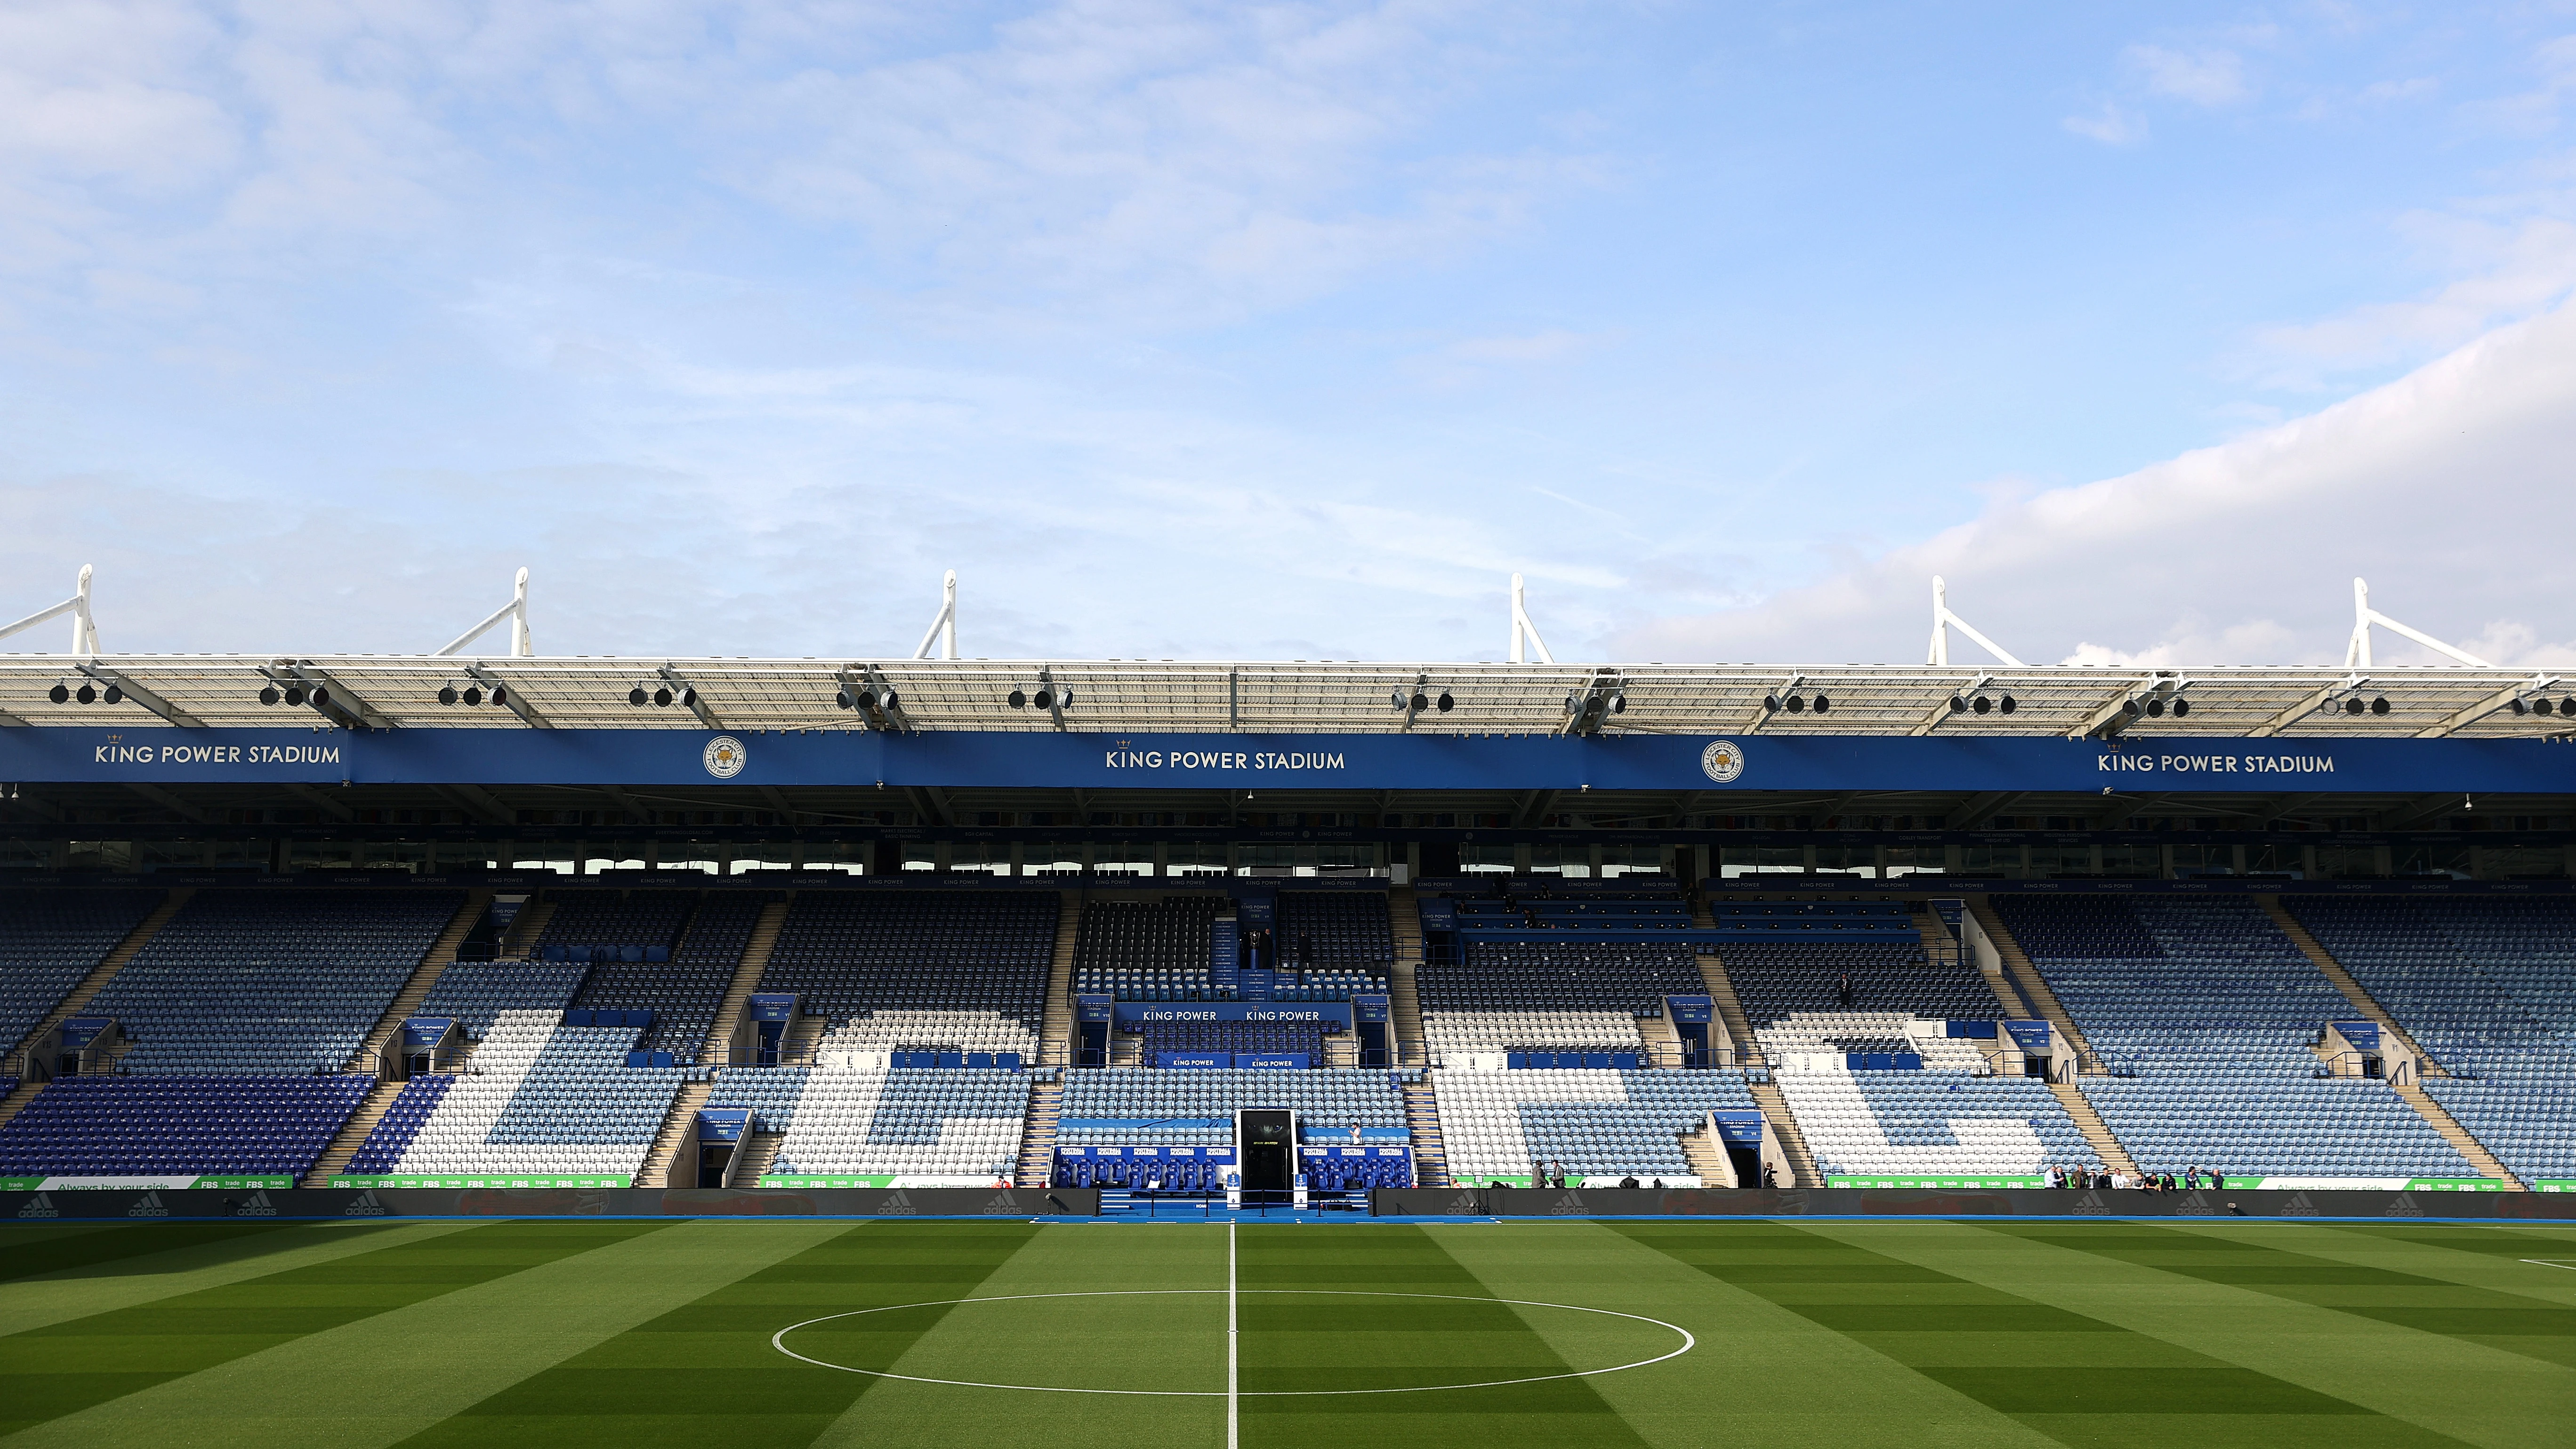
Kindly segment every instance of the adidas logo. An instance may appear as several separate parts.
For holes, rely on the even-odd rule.
[[[2175,1216],[2219,1216],[2219,1209],[2200,1192],[2195,1191],[2188,1194],[2177,1208]]]
[[[386,1210],[371,1188],[360,1192],[343,1211],[345,1216],[380,1216],[386,1214]]]
[[[1549,1210],[1550,1215],[1577,1216],[1587,1215],[1588,1211],[1580,1195],[1572,1191],[1567,1191],[1558,1197]]]
[[[148,1190],[129,1207],[126,1215],[131,1218],[162,1217],[169,1216],[168,1208],[162,1202],[157,1190]]]
[[[234,1215],[242,1217],[264,1217],[277,1215],[277,1210],[271,1203],[265,1190],[257,1190],[251,1197],[240,1204]]]
[[[917,1215],[918,1211],[910,1199],[906,1191],[897,1189],[880,1205],[879,1215]]]
[[[22,1219],[56,1219],[61,1215],[47,1193],[38,1192],[18,1210],[17,1216]]]
[[[2293,1194],[2280,1210],[2280,1216],[2319,1216],[2318,1210],[2309,1200],[2305,1192],[2298,1192]]]
[[[2410,1192],[2400,1192],[2396,1198],[2384,1212],[2383,1216],[2393,1218],[2419,1218],[2425,1215]]]
[[[2072,1212],[2077,1215],[2109,1215],[2110,1209],[2097,1190],[2088,1190],[2073,1207]]]
[[[1025,1211],[1016,1201],[1015,1195],[1007,1190],[995,1194],[981,1209],[983,1214],[1018,1216]]]
[[[1475,1216],[1481,1211],[1474,1195],[1468,1192],[1460,1192],[1454,1196],[1445,1211],[1444,1215],[1455,1216]]]

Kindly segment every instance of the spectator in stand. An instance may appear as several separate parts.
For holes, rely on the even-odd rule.
[[[1639,1187],[1639,1181],[1633,1174],[1622,1178],[1619,1185],[1623,1188],[1632,1189]]]
[[[1778,1188],[1776,1165],[1766,1162],[1763,1166],[1761,1176],[1761,1185],[1768,1190]]]

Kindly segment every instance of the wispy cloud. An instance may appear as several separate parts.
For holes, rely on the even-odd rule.
[[[2124,54],[2124,61],[2140,73],[2146,90],[2206,107],[2218,107],[2245,100],[2251,94],[2242,57],[2234,51],[2215,48],[2189,51],[2148,44],[2130,46]]]
[[[2061,121],[2062,127],[2070,133],[2111,146],[2129,146],[2143,143],[2149,136],[2149,126],[2144,116],[2107,100],[2092,114],[2069,115]]]

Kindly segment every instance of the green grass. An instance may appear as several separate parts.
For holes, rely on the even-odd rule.
[[[7,1444],[323,1446],[939,1446],[1012,1440],[1072,1446],[1224,1445],[1229,1305],[1233,1306],[1241,1445],[1697,1446],[1749,1441],[1904,1446],[2525,1446],[2576,1441],[2576,1272],[2522,1260],[2576,1257],[2576,1229],[2426,1225],[1885,1220],[1273,1226],[707,1220],[0,1226],[0,1432]],[[996,1384],[1167,1392],[1102,1395],[972,1386]],[[1692,1352],[1621,1372],[1586,1373],[1665,1354],[1695,1335]],[[813,1319],[787,1342],[828,1369],[779,1353],[771,1336]]]

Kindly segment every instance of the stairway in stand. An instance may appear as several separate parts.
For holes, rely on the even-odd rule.
[[[347,1121],[301,1181],[300,1186],[308,1188],[328,1187],[332,1177],[345,1172],[350,1161],[402,1091],[404,1082],[389,1079],[378,1081],[353,1115]]]
[[[649,1152],[631,1185],[635,1187],[696,1186],[696,1163],[687,1164],[686,1182],[673,1182],[674,1157],[712,1091],[712,1081],[690,1081],[682,1084]]]
[[[504,959],[523,959],[542,935],[559,904],[551,898],[540,898],[525,902],[496,946],[498,956]]]
[[[1031,1188],[1047,1186],[1051,1175],[1053,1154],[1065,1084],[1062,1071],[1058,1069],[1051,1078],[1034,1083],[1022,1142],[1015,1169],[1014,1180],[1015,1186]]]
[[[1643,1046],[1645,1065],[1654,1068],[1680,1068],[1683,1059],[1681,1041],[1671,1021],[1663,1015],[1635,1018],[1635,1024]]]
[[[1968,901],[1970,913],[1994,945],[2011,983],[2036,1007],[2058,1037],[2073,1047],[2081,1073],[2094,1074],[2105,1072],[2099,1059],[2030,958],[1983,896]],[[2011,1000],[1998,991],[1999,999]]]
[[[447,924],[359,1048],[342,1069],[347,1074],[376,1075],[382,1053],[404,1021],[416,1011],[445,969],[454,963],[457,951],[488,909],[493,894],[487,887],[467,891],[467,898]]]
[[[2503,1183],[2508,1190],[2525,1190],[2526,1186],[2498,1159],[2418,1084],[2410,1082],[2392,1085],[2397,1094],[2406,1101],[2485,1177]]]
[[[1823,1187],[1823,1179],[1794,1117],[1776,1084],[1768,1082],[1748,1082],[1748,1090],[1762,1111],[1767,1131],[1789,1163],[1794,1181],[1786,1186],[1813,1188]]]
[[[767,903],[756,921],[710,1031],[699,1052],[696,1064],[703,1066],[729,1065],[730,1045],[742,1015],[772,954],[795,893],[790,891],[787,899]]]
[[[1415,963],[1398,959],[1389,974],[1390,1013],[1395,1034],[1396,1064],[1400,1066],[1428,1066],[1428,1057],[1416,980]]]
[[[1685,1161],[1704,1186],[1721,1188],[1728,1185],[1730,1168],[1721,1142],[1709,1125],[1704,1123],[1700,1127],[1681,1135],[1679,1139]]]
[[[2051,1082],[2048,1086],[2085,1138],[2105,1168],[2126,1173],[2138,1173],[2138,1166],[2077,1086],[2071,1083]]]
[[[142,950],[194,894],[194,887],[172,889],[162,902],[87,974],[29,1036],[14,1044],[6,1063],[13,1074],[30,1078],[25,1057],[33,1043],[82,1010],[115,975]]]
[[[786,1134],[754,1131],[746,1134],[732,1164],[731,1181],[735,1187],[758,1187],[761,1178],[771,1172]]]
[[[1714,1004],[1719,1021],[1728,1036],[1732,1050],[1731,1061],[1739,1068],[1760,1064],[1765,1060],[1749,1019],[1727,974],[1720,955],[1711,949],[1696,955],[1697,967]],[[1715,930],[1715,921],[1704,895],[1692,896],[1693,925],[1700,930]]]
[[[1038,1065],[1060,1067],[1071,1066],[1074,1007],[1072,996],[1073,967],[1082,910],[1082,893],[1076,890],[1060,891],[1059,926],[1051,960],[1041,1026]]]
[[[1402,1094],[1414,1159],[1415,1185],[1419,1187],[1445,1187],[1453,1185],[1447,1160],[1434,1092],[1427,1080],[1402,1083]]]

